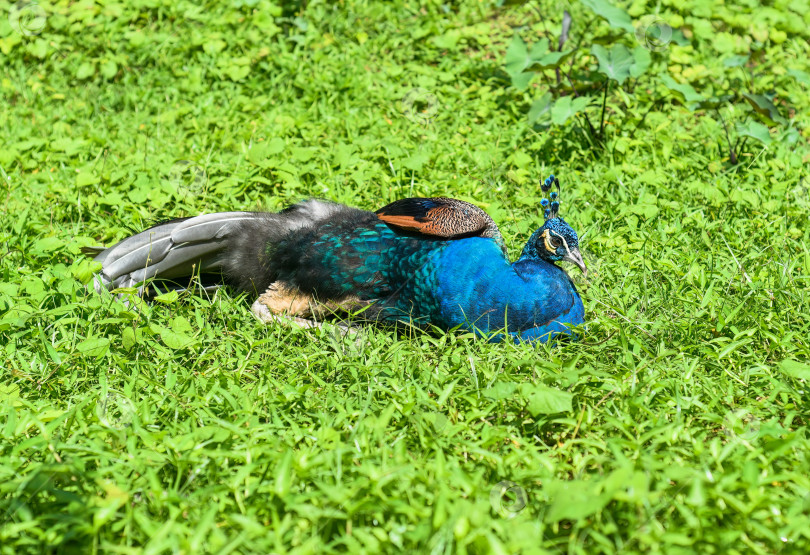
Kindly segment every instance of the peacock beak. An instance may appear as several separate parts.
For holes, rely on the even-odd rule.
[[[569,250],[567,255],[563,257],[562,261],[567,261],[572,263],[579,267],[585,276],[587,276],[588,271],[586,266],[582,258],[580,251],[576,248]]]

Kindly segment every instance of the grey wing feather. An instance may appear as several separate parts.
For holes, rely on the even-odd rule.
[[[228,231],[241,222],[259,217],[260,213],[242,212],[226,212],[199,216],[158,225],[126,239],[96,255],[95,260],[102,262],[102,273],[96,281],[96,288],[103,287],[108,289],[133,286],[154,277],[171,278],[191,275],[196,270],[215,270],[220,266],[217,254],[227,245]]]

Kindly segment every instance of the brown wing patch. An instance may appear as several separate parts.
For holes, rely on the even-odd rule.
[[[418,220],[417,218],[412,216],[378,214],[379,219],[386,223],[399,227],[419,230],[424,226],[426,222]]]
[[[427,235],[444,238],[457,238],[471,236],[492,237],[502,243],[502,239],[495,223],[483,210],[467,202],[455,199],[436,197],[434,198],[412,198],[398,200],[377,211],[380,220],[391,226],[410,231],[414,231]]]
[[[378,216],[380,220],[388,224],[402,229],[416,231],[423,234],[441,237],[452,237],[459,234],[455,230],[452,231],[443,226],[436,220],[432,218],[429,211],[425,218],[420,218],[411,216],[397,215],[388,215],[382,214]]]

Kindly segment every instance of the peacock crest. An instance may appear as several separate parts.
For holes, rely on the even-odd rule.
[[[544,216],[546,220],[552,219],[558,217],[560,204],[559,199],[560,183],[557,177],[552,174],[544,180],[541,185],[541,189],[544,194],[548,194],[550,198],[541,198],[541,204],[544,209]],[[557,191],[551,191],[553,186],[556,186]]]

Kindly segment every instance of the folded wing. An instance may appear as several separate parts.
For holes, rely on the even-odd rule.
[[[479,236],[494,239],[505,251],[503,238],[493,219],[481,208],[462,200],[440,197],[432,198],[410,198],[398,200],[377,211],[378,218],[393,228],[402,231],[447,239],[454,239]]]

